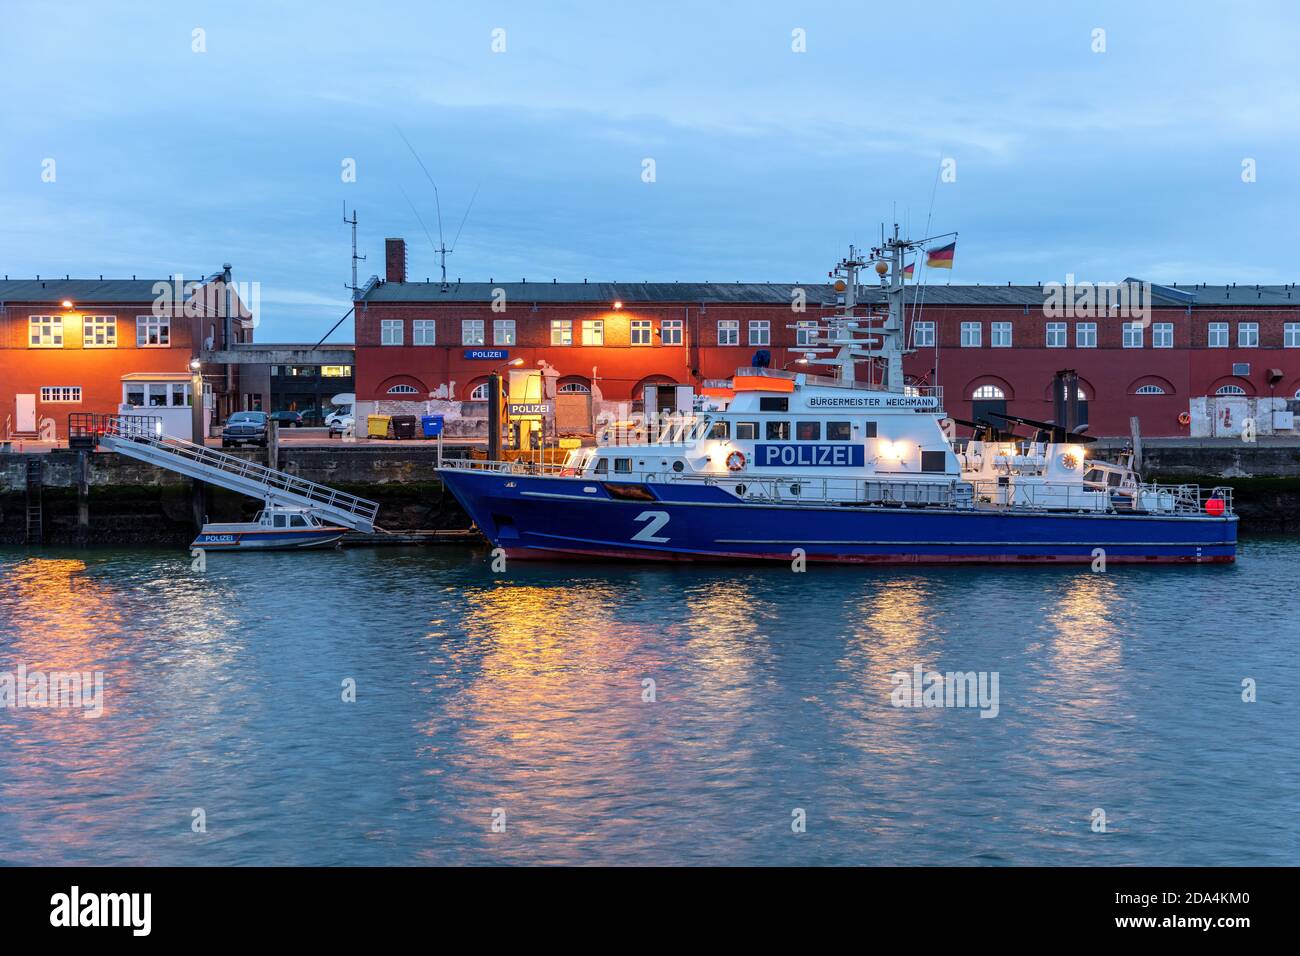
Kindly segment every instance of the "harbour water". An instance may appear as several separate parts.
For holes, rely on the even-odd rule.
[[[181,551],[0,551],[0,672],[102,671],[103,715],[29,706],[0,708],[0,864],[466,864],[516,863],[769,864],[1294,864],[1300,851],[1300,673],[1295,595],[1300,539],[1245,538],[1236,566],[1073,568],[726,567],[516,563],[494,575],[485,549],[364,550],[210,556],[201,573]],[[901,707],[892,675],[917,669],[996,675],[997,707]],[[1256,681],[1256,701],[1243,701],[1244,680]]]

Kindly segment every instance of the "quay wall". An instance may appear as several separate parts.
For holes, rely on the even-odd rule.
[[[194,490],[188,478],[108,452],[87,453],[86,522],[79,523],[81,452],[57,450],[46,453],[0,453],[0,543],[19,544],[27,542],[27,460],[39,458],[43,467],[41,497],[43,538],[46,544],[186,544],[193,538],[196,517],[214,520],[250,520],[261,502],[208,485]],[[380,502],[379,526],[391,531],[467,528],[469,519],[435,475],[436,451],[429,445],[356,445],[309,446],[281,445],[278,466],[289,473]],[[1152,441],[1143,446],[1143,475],[1150,481],[1232,486],[1243,533],[1300,533],[1300,442],[1248,443],[1230,440]],[[1119,449],[1118,442],[1099,442],[1089,447],[1099,454]],[[235,453],[265,463],[265,450],[248,450]]]

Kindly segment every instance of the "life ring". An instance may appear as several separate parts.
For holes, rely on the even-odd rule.
[[[727,468],[733,472],[738,472],[744,470],[746,463],[746,458],[742,451],[735,450],[727,457],[726,462]]]
[[[1178,419],[1179,424],[1183,426],[1189,425],[1191,421],[1191,415],[1185,411],[1179,414]]]

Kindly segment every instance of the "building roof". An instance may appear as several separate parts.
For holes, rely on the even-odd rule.
[[[74,302],[121,302],[125,303],[150,302],[157,296],[153,288],[157,282],[171,283],[172,279],[52,279],[0,280],[0,301],[19,302],[40,302],[70,300]]]
[[[673,303],[790,304],[795,289],[804,288],[810,305],[833,304],[835,293],[826,283],[726,283],[662,282],[632,283],[587,282],[454,282],[443,292],[439,282],[378,282],[364,291],[359,300],[380,303],[491,303],[496,288],[504,290],[507,301],[546,303]],[[1152,300],[1156,307],[1213,306],[1300,306],[1300,293],[1295,284],[1259,286],[1249,285],[1160,285],[1152,283]],[[1047,293],[1041,285],[956,285],[930,283],[909,287],[908,302],[923,290],[925,305],[1042,307]],[[884,301],[879,287],[868,284],[859,300],[867,304]]]

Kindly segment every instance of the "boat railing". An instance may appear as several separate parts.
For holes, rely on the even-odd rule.
[[[1112,488],[1074,482],[1025,482],[984,479],[972,482],[976,507],[984,509],[1014,510],[1096,511],[1110,513],[1135,512],[1188,515],[1229,515],[1233,514],[1232,489],[1225,487],[1205,488],[1198,485],[1164,485],[1152,483],[1128,488]],[[1218,499],[1222,506],[1209,505],[1210,499]]]

